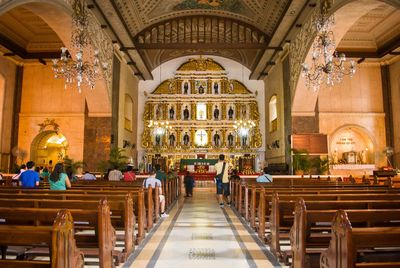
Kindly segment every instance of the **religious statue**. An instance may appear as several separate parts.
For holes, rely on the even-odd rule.
[[[214,87],[213,85],[214,90],[214,94],[218,94],[219,92],[218,93],[219,87],[219,86],[217,82],[214,82]]]
[[[246,119],[247,110],[246,109],[246,105],[243,105],[242,108],[242,119]]]
[[[156,146],[160,146],[161,142],[161,137],[158,133],[155,137]]]
[[[204,94],[205,91],[203,86],[201,84],[198,89],[198,93],[200,94]]]
[[[214,120],[218,120],[219,118],[219,110],[217,105],[216,104],[214,111]]]
[[[230,134],[229,132],[228,139],[228,145],[229,147],[233,147],[234,137],[231,132]]]
[[[188,146],[189,144],[190,139],[189,136],[187,132],[186,131],[183,137],[183,141],[185,146]]]
[[[228,116],[230,120],[233,119],[234,110],[233,110],[232,106],[230,106],[228,112]]]
[[[338,155],[337,150],[334,150],[333,154],[332,155],[333,160],[333,164],[337,164],[338,162]]]
[[[189,86],[188,82],[184,82],[184,87],[183,85],[184,89],[184,94],[188,94]]]
[[[247,146],[247,135],[243,135],[242,138],[242,146]]]
[[[190,115],[189,112],[188,106],[185,106],[185,108],[183,112],[184,120],[188,120]]]
[[[220,136],[217,131],[214,135],[213,139],[214,141],[214,145],[217,147],[219,147],[220,143]]]
[[[175,112],[173,106],[171,106],[171,108],[169,110],[169,117],[171,120],[174,119],[174,114]]]
[[[156,114],[156,120],[160,120],[162,116],[162,112],[159,105],[158,107],[157,105]]]
[[[176,139],[174,134],[172,132],[169,136],[169,145],[171,146],[175,146],[175,141]]]
[[[364,150],[362,150],[360,154],[361,164],[367,164],[367,160],[366,151]]]

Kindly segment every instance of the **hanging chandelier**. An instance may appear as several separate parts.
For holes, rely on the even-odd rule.
[[[333,32],[331,28],[335,24],[334,15],[329,16],[328,13],[330,6],[330,0],[320,0],[320,12],[314,22],[316,28],[317,34],[312,46],[312,64],[310,68],[306,63],[302,63],[302,75],[305,79],[306,86],[309,88],[313,88],[314,91],[318,91],[322,83],[326,83],[327,86],[331,87],[336,83],[340,83],[343,79],[345,75],[353,76],[355,72],[355,62],[351,61],[349,66],[345,67],[346,57],[344,53],[338,53],[335,49],[336,46]]]
[[[65,78],[65,87],[70,86],[74,83],[76,83],[79,93],[81,93],[81,87],[85,82],[92,90],[95,86],[96,81],[103,76],[100,69],[107,70],[108,66],[108,63],[100,63],[99,56],[99,52],[96,48],[92,56],[89,52],[89,61],[85,61],[84,56],[84,51],[90,51],[91,46],[90,35],[88,30],[89,24],[89,14],[85,4],[85,0],[72,0],[71,6],[73,11],[72,18],[72,26],[71,41],[72,51],[75,52],[75,61],[66,47],[61,47],[61,55],[60,59],[53,59],[53,70],[56,78]]]
[[[246,137],[250,136],[250,133],[252,129],[256,126],[255,122],[251,120],[238,120],[240,121],[235,121],[233,127],[237,133],[240,137]]]
[[[170,121],[158,121],[150,120],[148,126],[148,127],[153,129],[153,134],[156,136],[160,136],[165,135],[168,131],[172,129],[172,127],[169,122]]]

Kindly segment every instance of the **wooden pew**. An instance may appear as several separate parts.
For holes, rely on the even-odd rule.
[[[110,208],[106,199],[104,198],[98,202],[98,209],[71,209],[70,212],[76,222],[87,222],[88,224],[85,229],[90,226],[95,231],[95,235],[74,235],[78,246],[87,256],[87,254],[99,256],[100,262],[100,267],[113,267],[113,253],[116,239],[115,236],[115,231],[111,224],[110,212]],[[20,225],[20,222],[28,224],[39,225],[48,223],[49,219],[54,219],[56,214],[59,209],[57,208],[50,209],[36,208],[8,208],[0,207],[0,217],[5,220],[7,225]],[[114,255],[117,257],[117,264],[124,259],[116,251]],[[75,226],[75,229],[79,229],[79,226]],[[64,207],[58,203],[59,207]]]
[[[108,220],[104,222],[102,228],[108,228],[112,230],[111,232],[115,233],[114,228],[111,223],[111,219],[114,224],[118,222],[117,226],[123,226],[124,230],[124,235],[123,239],[124,243],[124,247],[123,252],[114,251],[113,255],[117,258],[117,262],[123,262],[127,256],[133,252],[135,243],[135,235],[134,231],[135,225],[135,218],[133,212],[131,195],[127,194],[124,199],[107,201],[108,214],[105,212],[108,216]],[[81,199],[73,200],[62,200],[40,199],[40,195],[37,195],[38,199],[0,199],[0,207],[17,208],[60,208],[71,209],[72,211],[79,210],[88,211],[93,210],[97,210],[100,208],[98,199],[90,200]],[[92,223],[93,229],[98,230],[96,226],[98,222],[97,221]],[[112,220],[110,217],[110,208],[112,215]],[[114,237],[111,241],[115,240],[115,234]],[[82,226],[78,226],[75,228],[79,228]],[[110,225],[107,221],[110,220]],[[86,221],[83,218],[82,221]],[[138,232],[137,236],[139,236]]]
[[[307,210],[307,201],[300,197],[296,202],[295,209],[294,222],[290,232],[290,236],[293,267],[315,267],[319,265],[320,259],[320,254],[324,248],[328,247],[331,235],[327,223],[330,223],[335,215],[336,210]],[[367,227],[377,226],[382,227],[384,226],[389,227],[395,226],[400,227],[400,209],[360,209],[356,210],[345,210],[348,216],[353,225]]]
[[[400,267],[400,227],[379,227],[353,228],[346,212],[342,210],[338,210],[333,220],[331,238],[329,248],[322,253],[320,259],[320,267],[325,268],[340,267],[344,268],[363,267],[375,268],[382,267]],[[376,248],[385,248],[385,250],[380,250]],[[359,253],[364,251],[362,255]]]
[[[73,219],[68,210],[61,210],[57,215],[52,226],[16,226],[0,225],[0,244],[8,246],[24,246],[45,243],[48,247],[51,254],[49,262],[43,261],[22,260],[0,259],[0,266],[6,268],[22,267],[23,268],[39,268],[43,267],[60,268],[84,268],[84,257],[83,255],[76,246],[74,235]]]
[[[135,195],[131,192],[127,191],[104,193],[100,194],[95,191],[86,192],[83,194],[77,190],[72,194],[69,190],[65,191],[45,191],[44,193],[39,190],[32,190],[31,192],[24,190],[20,193],[14,194],[8,193],[4,194],[0,189],[0,199],[36,199],[59,200],[88,200],[95,201],[99,200],[103,197],[107,198],[113,212],[113,222],[115,226],[124,230],[126,234],[124,240],[128,241],[132,240],[127,237],[135,231],[129,227],[132,220],[135,227],[136,215],[137,215],[138,230],[134,242],[139,243],[144,239],[145,235],[144,228],[145,230],[145,217],[146,211],[144,207],[144,192],[141,187]],[[122,219],[118,221],[114,220],[118,216]],[[129,255],[130,250],[123,250]],[[79,204],[74,208],[79,208]]]
[[[280,201],[278,196],[276,193],[273,197],[270,221],[270,233],[267,240],[274,255],[278,257],[281,261],[288,262],[287,257],[288,252],[283,252],[280,247],[280,244],[282,236],[288,236],[289,231],[294,221],[293,212],[295,209],[295,201],[293,200]],[[318,196],[313,200],[308,200],[307,203],[308,209],[315,210],[326,210],[349,209],[380,209],[387,208],[400,209],[400,200],[360,200],[355,196],[354,200],[339,200],[335,201],[331,200],[323,200],[325,201],[318,200]],[[264,235],[263,231],[262,235]]]

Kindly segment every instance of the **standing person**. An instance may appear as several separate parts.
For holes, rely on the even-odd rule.
[[[124,176],[123,180],[126,181],[134,181],[136,180],[136,176],[133,170],[133,166],[132,165],[128,165],[126,171],[123,176]]]
[[[108,175],[108,180],[111,181],[121,181],[119,180],[123,179],[123,175],[121,171],[120,170],[119,171],[117,166],[115,166],[114,165],[113,170],[110,171]]]
[[[71,183],[69,179],[67,174],[65,173],[64,166],[62,163],[57,163],[54,167],[53,171],[51,173],[49,178],[50,190],[66,190],[67,188],[71,188]]]
[[[39,184],[40,180],[39,175],[35,170],[35,163],[32,161],[28,161],[26,165],[27,169],[27,170],[21,173],[20,174],[19,179],[21,182],[22,189],[23,188],[34,188],[39,186]]]
[[[185,176],[184,179],[185,190],[186,194],[185,197],[192,197],[193,193],[193,189],[195,182],[193,177],[191,176],[189,171],[187,171]]]
[[[264,167],[263,170],[263,174],[258,177],[257,177],[256,181],[259,182],[273,182],[273,178],[272,177],[269,173],[269,171],[268,167]]]
[[[155,187],[159,187],[159,198],[161,213],[161,217],[168,217],[169,215],[165,213],[165,197],[162,192],[162,185],[160,180],[156,178],[156,173],[154,169],[153,168],[150,172],[149,177],[143,181],[143,186],[146,188],[151,187],[154,189]]]
[[[216,179],[218,200],[221,208],[225,207],[224,206],[224,201],[223,197],[225,197],[226,202],[230,207],[231,203],[230,198],[229,175],[229,171],[232,167],[231,163],[226,162],[224,154],[220,154],[219,157],[219,161],[215,164],[215,168],[218,179],[217,180]]]

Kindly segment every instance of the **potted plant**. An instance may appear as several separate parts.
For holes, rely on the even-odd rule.
[[[293,162],[292,163],[293,167],[293,171],[295,175],[304,175],[304,174],[309,172],[311,167],[311,162],[309,158],[309,154],[308,154],[307,150],[300,150],[292,149]]]
[[[329,159],[326,157],[314,157],[312,161],[312,166],[315,171],[317,175],[326,175],[329,169]]]

